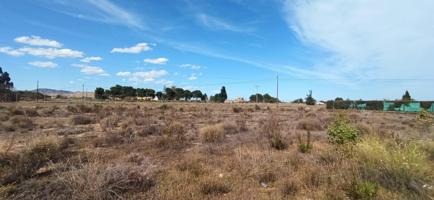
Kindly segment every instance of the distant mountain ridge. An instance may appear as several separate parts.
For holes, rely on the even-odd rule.
[[[39,88],[39,93],[46,94],[55,94],[64,95],[71,94],[75,93],[75,92],[63,90],[59,90],[46,88]],[[31,90],[34,92],[38,91],[35,89],[36,90]]]

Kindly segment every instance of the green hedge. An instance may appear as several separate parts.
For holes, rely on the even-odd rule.
[[[355,101],[346,100],[340,101],[335,101],[329,100],[331,101],[327,101],[326,105],[327,109],[350,109],[350,108],[353,103],[360,104],[366,104],[366,110],[383,110],[383,101],[359,101],[361,100]]]

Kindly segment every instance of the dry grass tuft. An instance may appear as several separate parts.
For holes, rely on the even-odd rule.
[[[216,124],[214,125],[209,125],[200,129],[199,130],[199,136],[202,142],[212,143],[221,142],[224,140],[226,132],[224,124]]]
[[[30,118],[23,116],[14,116],[9,120],[11,125],[14,127],[25,130],[32,130],[34,127],[35,126],[33,122]]]
[[[221,178],[209,177],[208,177],[201,181],[200,186],[200,190],[202,194],[207,195],[220,195],[228,193],[231,191],[231,188],[229,184]]]

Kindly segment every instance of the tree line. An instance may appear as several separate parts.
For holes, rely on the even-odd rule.
[[[184,100],[188,101],[192,100],[197,101],[206,101],[208,98],[207,94],[199,90],[195,90],[191,91],[187,89],[180,88],[175,86],[171,87],[164,88],[163,91],[156,91],[152,89],[146,88],[136,88],[129,86],[116,85],[108,89],[106,89],[99,87],[95,89],[95,98],[98,99],[121,98],[121,99],[129,97],[146,97],[153,98],[157,97],[160,100]]]

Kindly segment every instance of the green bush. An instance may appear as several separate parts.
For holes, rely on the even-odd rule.
[[[350,121],[346,116],[342,114],[338,114],[335,119],[330,125],[327,131],[327,132],[329,136],[329,140],[331,143],[340,145],[350,143],[355,143],[358,137],[358,133],[359,131],[352,125]]]
[[[352,184],[349,194],[352,198],[353,199],[373,199],[376,195],[378,191],[378,185],[375,183],[367,181],[364,181],[360,182],[356,182]]]

